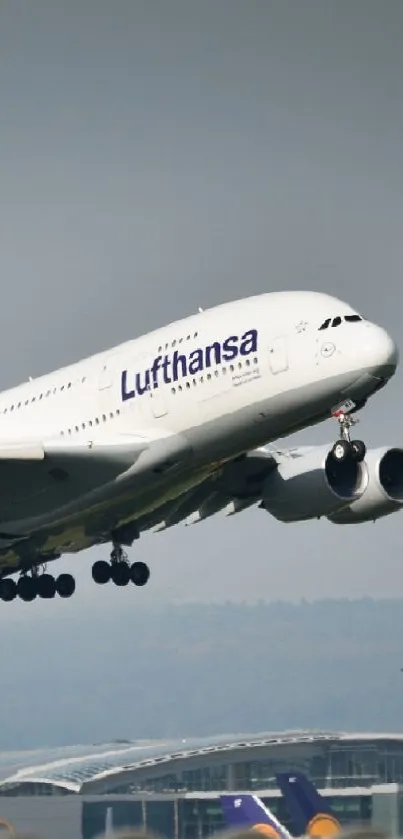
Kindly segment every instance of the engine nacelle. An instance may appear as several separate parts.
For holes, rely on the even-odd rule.
[[[331,522],[341,524],[356,524],[361,522],[372,521],[396,511],[403,507],[403,448],[382,448],[367,451],[366,460],[368,475],[368,484],[364,492],[358,500],[328,516]]]
[[[300,454],[295,453],[281,462],[265,481],[262,493],[262,507],[280,521],[285,522],[301,521],[328,516],[359,498],[366,488],[368,477],[365,463],[358,463],[349,458],[341,463],[335,461],[328,446],[317,447]]]

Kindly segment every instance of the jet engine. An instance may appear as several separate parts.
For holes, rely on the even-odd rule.
[[[399,448],[383,448],[368,450],[365,461],[367,465],[368,475],[368,484],[360,498],[342,509],[336,511],[328,516],[331,522],[341,524],[356,524],[361,522],[372,521],[396,511],[403,506],[403,449]]]
[[[335,461],[328,445],[300,451],[296,450],[280,460],[277,467],[266,479],[263,486],[261,507],[281,522],[294,522],[329,516],[359,498],[366,488],[368,477],[365,462],[358,463],[350,457],[342,462]]]

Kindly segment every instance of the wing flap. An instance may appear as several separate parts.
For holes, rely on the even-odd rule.
[[[227,516],[234,515],[260,502],[264,479],[276,468],[277,461],[271,452],[265,447],[253,450],[246,455],[224,464],[217,472],[206,479],[197,487],[186,491],[179,498],[159,509],[152,518],[140,522],[140,528],[145,530],[153,528],[156,533],[183,522],[187,526],[206,519],[222,511]]]

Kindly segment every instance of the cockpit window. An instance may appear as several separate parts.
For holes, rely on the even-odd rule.
[[[321,330],[324,330],[328,328],[331,322],[331,318],[329,318],[325,320],[319,328],[319,332]]]
[[[323,322],[319,328],[319,332],[320,331],[324,330],[330,327],[336,327],[340,325],[343,320],[350,323],[362,321],[364,319],[358,314],[352,314],[350,315],[346,315],[342,318],[341,316],[337,316],[333,318],[328,318]]]

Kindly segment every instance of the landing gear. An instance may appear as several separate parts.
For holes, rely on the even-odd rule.
[[[18,580],[18,582],[10,578],[6,578],[0,579],[0,599],[6,602],[10,602],[18,597],[20,599],[25,602],[31,602],[38,597],[42,599],[53,599],[57,593],[63,599],[71,597],[75,590],[75,580],[70,574],[61,574],[56,579],[51,575],[45,572],[40,575],[37,569],[33,569],[31,575],[23,573]]]
[[[340,438],[333,446],[332,453],[334,460],[340,463],[344,461],[348,458],[352,458],[355,462],[362,462],[366,454],[366,447],[364,442],[360,440],[350,440],[350,428],[358,422],[348,411],[344,405],[343,407],[334,412],[333,415],[339,422]]]
[[[68,599],[74,594],[76,586],[75,579],[72,575],[65,573],[67,574],[61,574],[56,580],[56,591],[60,598],[64,599]]]
[[[61,574],[56,578],[46,572],[46,566],[42,564],[41,569],[37,566],[32,568],[30,572],[22,571],[18,580],[8,577],[0,577],[0,601],[11,602],[17,598],[25,602],[31,602],[37,598],[53,600],[57,594],[61,599],[68,599],[74,594],[76,586],[74,578],[69,574]],[[140,561],[129,564],[127,555],[121,545],[114,540],[109,562],[103,560],[95,562],[92,568],[92,578],[98,584],[103,585],[111,581],[118,587],[126,587],[130,582],[139,587],[146,585],[150,576],[149,567],[144,563]]]
[[[144,586],[148,581],[150,574],[148,566],[144,563],[139,561],[134,563],[131,567],[130,572],[131,580],[135,586]]]
[[[366,453],[366,446],[364,442],[360,440],[354,440],[350,443],[352,451],[353,457],[357,462],[361,462],[364,460]]]
[[[101,585],[105,584],[109,582],[111,578],[111,565],[106,561],[102,560],[94,563],[92,567],[92,577],[95,583]]]
[[[114,542],[109,563],[103,560],[95,562],[92,568],[92,577],[95,583],[103,585],[111,581],[117,586],[122,587],[126,586],[131,582],[137,586],[144,586],[148,581],[150,574],[148,566],[142,562],[135,562],[130,567],[127,555],[119,543]]]
[[[0,599],[6,602],[11,602],[16,598],[17,594],[17,584],[13,579],[9,578],[0,579]]]

